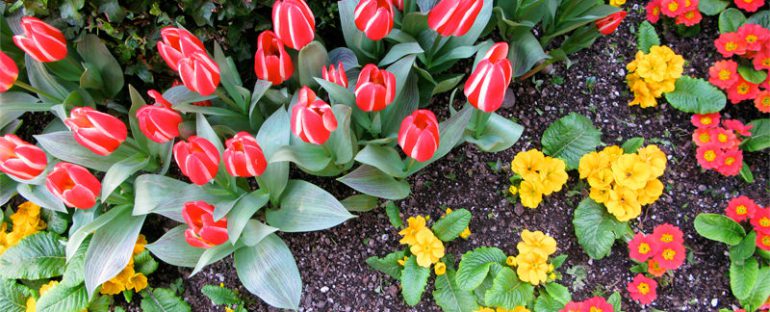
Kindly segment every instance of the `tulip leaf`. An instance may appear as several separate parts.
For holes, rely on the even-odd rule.
[[[760,151],[765,149],[770,148],[770,118],[766,118],[762,119],[756,119],[747,124],[752,127],[751,130],[751,136],[744,139],[740,146],[743,150],[747,151],[752,152]]]
[[[26,112],[29,111],[49,111],[51,107],[40,102],[38,98],[26,93],[20,92],[12,92],[8,91],[4,93],[0,93],[0,114],[0,129],[4,128],[10,124]]]
[[[173,105],[173,108],[176,109],[176,106],[180,104],[187,103],[187,104],[205,101],[215,99],[217,95],[202,96],[198,93],[190,90],[183,85],[179,85],[170,88],[165,91],[162,96]]]
[[[135,216],[131,216],[131,210],[126,209],[118,216],[110,221],[102,227],[95,231],[87,252],[85,260],[85,284],[90,298],[98,286],[114,277],[123,270],[130,260],[134,246],[145,219],[145,215]]]
[[[355,94],[348,89],[335,83],[330,82],[320,78],[315,78],[315,80],[329,95],[333,103],[338,104],[343,104],[348,106],[352,108],[356,106]]]
[[[333,227],[353,217],[336,198],[321,188],[311,183],[300,180],[290,180],[284,193],[281,199],[281,205],[279,209],[275,210],[268,210],[266,214],[266,219],[268,224],[278,228],[284,232],[305,232],[321,230]]]
[[[81,283],[76,285],[68,285],[60,284],[55,286],[40,296],[36,303],[35,307],[37,312],[57,312],[80,311],[85,310],[89,305],[89,297],[85,285]]]
[[[101,156],[94,153],[76,142],[71,131],[59,131],[34,136],[44,150],[56,158],[92,169],[104,172],[108,171],[112,165],[122,160],[130,157],[136,154],[137,150],[127,144],[122,144],[108,156]]]
[[[406,177],[403,161],[397,150],[393,147],[373,144],[367,144],[356,156],[355,160],[360,163],[374,167],[387,174],[393,177],[400,178]]]
[[[394,45],[382,59],[377,66],[382,67],[387,66],[408,55],[419,54],[424,52],[421,46],[416,42],[409,42],[405,43],[401,43]]]
[[[253,219],[248,220],[248,221],[243,229],[241,240],[239,244],[241,243],[246,246],[254,246],[261,242],[267,236],[278,231],[278,229]]]
[[[408,115],[415,109],[418,103],[404,101],[402,98],[409,99],[414,99],[414,90],[407,95],[405,95],[405,89],[410,78],[410,74],[413,66],[416,59],[416,55],[408,55],[387,67],[387,71],[391,72],[395,76],[396,82],[396,90],[394,103],[392,103],[382,112],[383,118],[383,129],[392,129],[393,127],[386,128],[390,125],[395,122],[400,126],[401,119],[399,119],[396,112],[406,110],[407,112],[404,116]],[[415,107],[412,109],[398,109],[402,106]],[[411,83],[414,83],[412,84],[416,85],[416,81]]]
[[[543,153],[552,157],[560,158],[565,161],[569,169],[577,168],[580,158],[585,154],[596,149],[601,142],[601,133],[593,124],[590,119],[577,113],[570,113],[550,125],[543,134],[541,141],[543,148]]]
[[[135,215],[143,215],[151,213],[160,214],[177,221],[182,222],[181,211],[185,202],[201,200],[205,201],[215,206],[231,203],[238,198],[231,194],[217,193],[193,184],[189,184],[172,178],[160,175],[145,174],[137,177],[134,183],[135,189],[135,195],[133,213]]]
[[[389,135],[396,136],[400,128],[402,120],[419,108],[420,95],[419,91],[418,78],[415,74],[409,74],[401,91],[397,91],[397,98],[381,113],[382,123],[382,132],[385,136]]]
[[[103,83],[97,91],[104,92],[104,97],[111,98],[118,94],[123,87],[124,83],[123,71],[118,62],[108,49],[102,40],[97,36],[93,34],[87,34],[79,39],[77,46],[77,51],[83,59],[85,67],[89,70],[93,70],[92,75],[98,75]]]
[[[342,33],[347,47],[351,49],[355,54],[360,63],[372,63],[379,59],[378,43],[367,38],[365,34],[356,27],[354,20],[354,12],[357,5],[358,1],[354,0],[341,0],[338,4],[338,8]]]
[[[116,189],[126,180],[132,175],[146,167],[150,159],[145,155],[141,153],[137,153],[114,164],[109,169],[102,180],[102,185],[101,200],[103,204],[106,201],[111,193]]]
[[[492,113],[484,131],[477,139],[470,133],[465,134],[465,140],[478,146],[478,148],[486,152],[495,153],[508,149],[519,140],[523,132],[524,128],[520,125],[495,113]]]
[[[326,143],[333,155],[334,163],[338,165],[348,165],[353,159],[358,146],[356,138],[352,131],[351,124],[352,110],[350,106],[342,105],[334,105],[332,109],[338,124],[337,129],[331,133],[331,135],[327,143]]]
[[[256,138],[263,150],[265,158],[269,160],[281,146],[289,145],[291,133],[289,115],[285,109],[279,108],[263,123]],[[289,167],[289,163],[275,163],[268,165],[265,171],[257,180],[261,188],[265,189],[269,192],[272,201],[276,201],[281,195],[285,188],[288,181]]]
[[[62,201],[53,195],[45,186],[20,183],[16,187],[16,191],[23,197],[41,207],[55,211],[62,212],[68,212]]]
[[[465,290],[474,290],[482,284],[492,269],[492,265],[500,267],[506,260],[506,254],[500,249],[493,247],[480,247],[464,254],[460,262],[457,274],[456,281],[459,288]]]
[[[234,264],[238,275],[245,288],[273,307],[298,310],[302,289],[302,281],[294,257],[286,244],[276,234],[270,234],[258,244],[252,247],[244,247],[237,250],[234,255]]]
[[[378,207],[379,200],[375,197],[363,194],[356,194],[341,200],[342,205],[349,211],[354,212],[367,212],[372,210]]]
[[[86,224],[78,228],[73,232],[71,232],[66,248],[66,255],[67,261],[70,261],[76,254],[81,245],[86,239],[90,235],[97,230],[110,223],[111,221],[119,216],[123,215],[124,210],[131,210],[129,205],[121,205],[113,208]]]
[[[515,33],[511,38],[510,43],[509,41],[510,47],[508,58],[510,60],[514,70],[513,76],[518,77],[522,76],[528,72],[539,62],[548,58],[549,57],[545,52],[536,37],[529,31],[521,31]]]
[[[33,59],[26,53],[24,63],[27,69],[27,73],[30,84],[35,88],[41,91],[46,95],[38,94],[38,96],[54,103],[61,103],[67,97],[69,93],[65,87],[64,87],[52,76],[48,72],[43,64]]]
[[[345,70],[348,71],[360,67],[360,65],[355,53],[350,49],[346,47],[340,47],[334,49],[329,52],[329,64],[337,66],[340,63],[342,63]]]
[[[304,170],[314,173],[320,172],[328,166],[332,161],[332,159],[324,148],[318,145],[310,144],[302,142],[298,142],[298,145],[284,146],[277,150],[269,159],[270,165],[285,162],[292,162]]]
[[[608,213],[605,207],[589,198],[586,198],[580,202],[574,213],[573,223],[578,242],[586,252],[592,259],[601,259],[609,255],[617,237],[615,230],[620,227],[621,222],[617,221],[616,218]]]
[[[258,80],[255,84],[253,91],[251,95],[248,113],[249,119],[252,129],[258,129],[260,125],[264,122],[265,116],[263,116],[263,112],[259,108],[259,103],[262,98],[270,88],[273,84],[271,82],[263,80]]]
[[[492,287],[486,292],[484,302],[488,305],[500,307],[507,309],[513,309],[518,306],[527,306],[534,298],[534,286],[529,283],[519,280],[516,273],[510,267],[504,267],[497,275],[494,279]]]
[[[7,249],[0,257],[0,277],[7,279],[25,279],[30,280],[45,279],[60,276],[62,275],[66,266],[65,248],[58,235],[50,232],[40,232],[24,238],[16,245]]]
[[[694,226],[699,235],[711,240],[721,242],[732,246],[739,245],[746,235],[744,228],[740,224],[729,218],[723,215],[719,214],[702,213],[697,216],[694,223]]]
[[[455,277],[456,275],[456,271],[448,267],[445,274],[435,277],[435,289],[433,292],[433,298],[437,305],[441,307],[443,311],[450,312],[471,312],[476,311],[479,307],[472,291],[466,290],[462,290],[457,286]]]
[[[4,186],[0,191],[0,206],[4,206],[12,198],[17,194],[17,190],[18,182],[12,179],[8,175],[0,174],[0,185]]]
[[[262,190],[258,190],[241,197],[231,210],[227,213],[228,219],[228,233],[231,244],[235,245],[247,223],[253,215],[267,203],[269,199],[269,194]],[[214,220],[220,219],[215,210]]]
[[[328,54],[325,47],[319,41],[313,41],[299,51],[297,71],[299,79],[301,85],[313,88],[318,86],[313,77],[321,77],[322,68],[328,63]]]
[[[415,306],[419,303],[423,293],[426,289],[427,283],[431,272],[430,268],[422,267],[417,264],[416,256],[411,255],[405,263],[400,279],[404,301],[410,306]]]
[[[398,200],[405,198],[410,194],[410,187],[407,181],[398,180],[376,168],[368,165],[361,165],[356,169],[344,176],[337,179],[340,182],[362,193],[373,196],[385,199]]]
[[[186,242],[184,232],[189,228],[185,225],[179,225],[166,233],[156,241],[145,246],[154,256],[171,265],[184,267],[193,268],[205,250],[205,249],[193,247]]]
[[[0,279],[0,310],[8,312],[27,312],[26,304],[27,298],[33,296],[33,291],[27,287],[18,283],[14,280],[4,279]]]
[[[235,247],[229,242],[224,243],[210,248],[205,249],[199,258],[190,276],[194,276],[199,272],[205,267],[222,259],[230,255],[235,251]]]

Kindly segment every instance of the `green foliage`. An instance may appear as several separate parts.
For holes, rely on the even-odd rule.
[[[570,113],[550,125],[543,134],[541,141],[544,153],[550,156],[560,158],[565,161],[569,169],[574,169],[578,167],[579,161],[582,156],[590,151],[594,151],[601,142],[601,133],[593,124],[590,119],[577,113]]]
[[[735,8],[729,8],[721,12],[719,16],[718,22],[719,28],[719,32],[725,34],[723,33],[733,32],[737,31],[738,27],[739,27],[746,22],[746,18],[743,13],[739,10]]]
[[[441,218],[433,224],[432,229],[436,236],[442,241],[447,242],[454,240],[468,227],[472,217],[471,213],[465,209],[459,209]]]
[[[25,286],[18,284],[13,280],[4,279],[0,279],[0,310],[11,312],[26,312],[26,298],[32,295],[32,290],[31,290]]]
[[[729,272],[731,289],[733,294],[738,300],[743,301],[749,297],[757,281],[759,270],[759,263],[751,257],[742,264],[738,264],[735,262],[731,262]]]
[[[433,298],[437,305],[441,307],[444,312],[475,312],[479,307],[472,292],[467,290],[463,290],[458,287],[456,283],[456,270],[449,268],[449,263],[445,275],[436,276],[435,281],[435,289],[433,292]]]
[[[0,274],[2,278],[11,279],[28,279],[32,280],[49,278],[63,275],[66,266],[65,249],[63,243],[59,241],[60,237],[54,233],[46,232],[40,232],[22,239],[17,245],[10,248],[3,253],[0,257]]]
[[[702,213],[697,216],[695,220],[694,226],[698,234],[708,239],[724,243],[732,246],[739,245],[746,235],[746,233],[742,226],[731,219],[721,214],[716,214]]]
[[[492,287],[485,293],[485,302],[487,305],[503,307],[507,309],[513,309],[517,306],[527,306],[534,298],[534,286],[529,283],[525,282],[519,280],[517,275],[511,268],[505,267],[494,278]]]
[[[239,296],[232,290],[228,288],[215,285],[204,285],[201,290],[203,294],[211,300],[214,305],[234,305],[242,302]]]
[[[366,259],[366,263],[372,268],[376,270],[384,273],[395,279],[400,279],[403,267],[397,262],[403,259],[406,253],[405,251],[401,250],[389,254],[382,258],[374,257],[370,257]]]
[[[666,99],[674,108],[687,113],[698,114],[704,114],[718,112],[724,108],[727,100],[724,94],[714,86],[702,79],[683,76],[676,81],[675,86],[675,90],[664,94]]]
[[[411,306],[415,306],[419,303],[424,292],[431,272],[430,268],[426,268],[418,265],[416,256],[410,256],[406,262],[405,262],[403,271],[400,277],[400,280],[402,288],[402,295],[406,303]]]
[[[770,147],[770,120],[768,117],[763,119],[757,119],[752,121],[747,125],[752,126],[751,132],[751,136],[745,139],[741,144],[741,149],[751,152],[760,151],[766,149]]]
[[[500,249],[493,247],[480,247],[464,254],[460,262],[456,280],[459,287],[465,290],[473,290],[480,286],[490,271],[492,266],[500,267],[505,263],[506,257],[505,253]]]
[[[142,295],[141,307],[143,312],[187,312],[191,311],[190,305],[181,298],[172,290],[164,288],[157,288],[153,289],[146,289],[139,293]]]
[[[627,140],[622,144],[621,148],[623,149],[624,153],[629,154],[636,153],[638,149],[642,147],[644,145],[644,141],[645,141],[643,137],[635,137]]]
[[[660,39],[654,27],[647,21],[643,21],[639,26],[637,37],[637,48],[645,53],[649,53],[651,47],[657,45],[661,45]]]
[[[624,233],[618,230],[624,223],[620,222],[613,216],[607,212],[605,207],[597,203],[590,198],[586,198],[580,202],[574,213],[573,223],[578,242],[590,257],[594,259],[601,259],[609,255],[614,244],[615,240],[622,238]]]
[[[699,10],[704,14],[709,16],[713,16],[718,14],[722,12],[728,5],[729,7],[730,2],[725,0],[703,0],[699,2]]]
[[[36,304],[37,311],[42,312],[60,312],[79,311],[88,307],[89,305],[89,299],[85,285],[83,283],[73,286],[61,284],[55,286],[39,298]]]

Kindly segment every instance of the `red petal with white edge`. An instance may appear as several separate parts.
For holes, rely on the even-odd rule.
[[[209,248],[213,246],[211,246],[198,237],[192,229],[189,229],[185,230],[185,239],[189,245],[199,248]]]
[[[465,9],[458,11],[463,13],[459,21],[459,27],[455,31],[453,35],[456,36],[464,36],[468,32],[475,22],[476,19],[481,10],[484,0],[469,0],[465,2]]]
[[[460,0],[442,0],[437,5],[432,8],[428,15],[428,24],[430,28],[435,30],[442,35],[446,36],[451,35],[451,31],[446,31],[446,26],[450,21],[455,11],[457,10]]]
[[[159,41],[156,45],[159,53],[169,67],[173,69],[177,69],[179,64],[180,59],[183,57],[182,53],[169,45]]]
[[[42,170],[46,169],[47,161],[46,153],[36,146],[30,145],[26,145],[17,146],[14,151],[17,157],[27,166],[33,169]]]
[[[306,137],[308,142],[319,145],[323,144],[329,139],[330,133],[325,127],[323,118],[319,115],[315,113],[310,112],[306,112],[303,116],[302,125]]]
[[[416,160],[420,162],[424,162],[432,158],[434,154],[438,147],[438,143],[436,139],[432,135],[429,131],[423,131],[419,136],[415,145],[415,147],[412,151],[410,156]]]
[[[338,126],[336,118],[333,113],[333,112],[329,107],[324,113],[322,117],[323,117],[323,122],[324,126],[327,130],[331,132],[336,130],[337,126]]]
[[[198,154],[191,154],[187,159],[185,164],[187,177],[196,185],[203,185],[207,183],[214,178],[214,174],[212,174],[206,164],[206,160],[201,157],[205,156]]]
[[[123,142],[127,137],[127,129],[124,123],[114,116],[108,114],[95,111],[93,111],[86,114],[86,118],[92,123],[94,127],[106,136],[118,141]]]
[[[30,168],[23,160],[19,159],[10,159],[0,164],[0,168],[4,172],[8,174],[24,180],[29,180],[34,178],[39,175],[43,171],[34,170],[30,170]]]

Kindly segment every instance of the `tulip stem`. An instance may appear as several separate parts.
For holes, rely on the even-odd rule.
[[[233,100],[229,98],[222,88],[217,88],[216,91],[216,95],[224,102],[238,111],[245,113],[242,107],[239,107]]]
[[[474,132],[474,138],[478,139],[484,132],[487,126],[489,120],[491,116],[491,113],[485,112],[477,109],[474,110],[472,115]]]
[[[14,84],[14,85],[26,90],[30,92],[38,94],[40,96],[48,98],[58,100],[62,100],[57,97],[53,96],[48,93],[45,92],[30,85],[19,80],[17,80]]]
[[[406,166],[405,172],[408,174],[411,169],[416,162],[417,161],[413,158],[409,157],[409,160]]]

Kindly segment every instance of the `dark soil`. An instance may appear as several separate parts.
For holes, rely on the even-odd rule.
[[[501,109],[500,114],[519,120],[526,129],[520,141],[507,151],[494,154],[483,153],[471,145],[464,145],[412,178],[413,194],[399,203],[404,218],[418,214],[430,214],[432,218],[440,217],[445,207],[469,209],[473,214],[470,240],[448,243],[448,251],[458,259],[465,252],[481,246],[496,246],[512,254],[522,229],[541,230],[556,238],[560,252],[570,256],[561,271],[564,275],[563,284],[569,286],[576,300],[618,291],[624,296],[623,306],[625,311],[651,311],[655,309],[671,311],[714,311],[736,304],[729,291],[727,250],[724,245],[705,240],[695,233],[692,223],[697,213],[722,211],[730,198],[742,194],[755,198],[763,205],[770,205],[770,157],[767,152],[746,154],[757,182],[748,185],[738,177],[725,178],[713,171],[705,172],[698,167],[691,139],[690,115],[677,111],[664,102],[657,107],[644,110],[626,105],[631,98],[625,83],[625,65],[636,53],[635,31],[645,12],[638,1],[631,1],[625,6],[631,13],[615,35],[599,39],[592,48],[573,55],[573,66],[556,65],[554,73],[516,84],[513,88],[517,98],[514,106]],[[501,162],[505,167],[517,152],[540,147],[540,138],[547,125],[570,112],[578,112],[587,116],[601,129],[605,144],[619,144],[627,138],[641,136],[658,145],[669,155],[668,167],[663,179],[667,189],[659,201],[645,208],[642,216],[632,223],[634,229],[650,233],[655,226],[667,222],[683,228],[691,257],[667,284],[659,289],[657,301],[646,309],[628,300],[625,286],[634,275],[628,270],[633,264],[628,258],[625,246],[617,244],[610,257],[597,261],[590,260],[577,243],[571,221],[574,208],[588,192],[575,187],[578,178],[573,171],[565,190],[546,198],[538,209],[530,210],[508,202],[503,195],[508,187],[509,170],[493,171],[487,162]],[[399,248],[397,230],[391,227],[383,210],[379,208],[328,231],[299,234],[281,234],[294,252],[304,283],[301,305],[303,311],[440,311],[427,292],[421,304],[413,308],[403,305],[397,281],[366,267],[365,258],[383,255]],[[150,284],[158,287],[167,285],[180,277],[184,280],[184,297],[196,311],[220,311],[199,291],[203,285],[221,283],[237,289],[249,299],[249,311],[274,311],[241,287],[230,257],[205,269],[196,276],[189,277],[190,270],[163,265],[150,279]],[[712,42],[716,36],[716,18],[708,17],[701,23],[702,31],[694,38],[683,38],[657,26],[664,42],[688,60],[685,69],[686,74],[705,78],[709,66],[718,58]],[[751,104],[728,107],[723,113],[727,117],[748,121],[760,116]],[[334,194],[349,193],[343,184],[326,182],[325,186]],[[587,270],[585,278],[565,273],[573,267]],[[444,110],[447,103],[435,103],[435,110]]]

